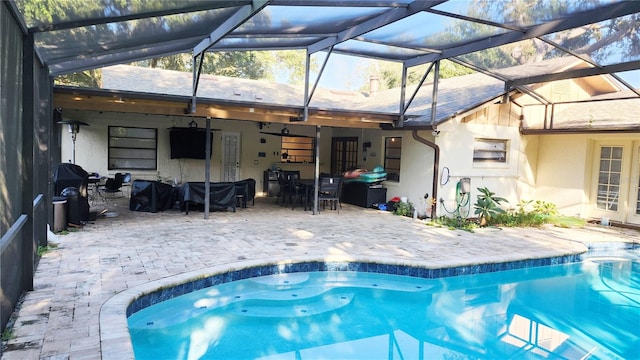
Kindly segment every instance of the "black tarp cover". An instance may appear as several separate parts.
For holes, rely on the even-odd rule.
[[[236,209],[236,185],[232,182],[222,182],[220,183],[210,183],[210,210],[225,210],[231,208],[234,212]],[[186,211],[187,207],[187,202],[193,203],[201,205],[204,204],[205,188],[205,182],[187,182],[180,188],[180,206],[182,211]]]
[[[69,163],[62,163],[57,166],[53,178],[55,189],[54,188],[55,194],[58,197],[63,190],[68,187],[74,187],[78,189],[80,197],[87,198],[88,174],[83,168],[77,165]]]
[[[71,187],[78,189],[77,199],[67,199],[72,201],[68,201],[66,205],[68,214],[67,221],[76,225],[81,225],[89,219],[89,204],[87,195],[88,181],[88,173],[81,167],[77,165],[69,163],[62,163],[57,166],[53,177],[54,187],[55,196],[61,195],[64,189]]]
[[[154,212],[168,210],[173,208],[176,200],[176,190],[173,186],[156,181],[135,180],[132,185],[129,209],[133,211],[148,212]]]

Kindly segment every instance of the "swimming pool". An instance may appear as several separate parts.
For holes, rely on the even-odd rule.
[[[507,270],[496,272],[479,268],[457,269],[453,275],[450,269],[430,270],[368,264],[365,272],[362,264],[347,265],[347,271],[334,271],[330,268],[317,269],[312,265],[299,266],[296,270],[311,269],[307,272],[278,272],[259,270],[270,275],[252,278],[256,269],[230,273],[215,286],[191,292],[183,288],[184,295],[161,301],[167,294],[160,291],[129,308],[129,329],[137,359],[195,359],[206,358],[241,359],[256,358],[267,359],[350,358],[354,359],[493,358],[640,358],[640,255],[637,250],[620,253],[586,257],[581,263],[568,260],[539,260],[540,265],[550,262],[558,265],[527,267],[516,264],[504,265]]]

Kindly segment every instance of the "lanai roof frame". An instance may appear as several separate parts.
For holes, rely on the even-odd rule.
[[[558,56],[582,59],[589,67],[556,73],[526,74],[506,76],[497,68],[489,68],[474,64],[476,69],[505,82],[505,92],[534,83],[627,71],[640,72],[640,55],[601,65],[581,56],[579,50],[554,41],[552,35],[612,19],[637,19],[640,8],[640,1],[609,1],[598,3],[567,2],[565,7],[553,12],[542,11],[524,20],[508,18],[504,13],[479,13],[459,6],[472,3],[441,0],[423,1],[401,0],[303,0],[155,1],[130,1],[126,7],[118,7],[112,1],[88,2],[85,9],[67,9],[63,12],[54,12],[48,20],[24,10],[32,0],[18,0],[8,5],[23,16],[25,26],[33,36],[36,51],[49,68],[51,76],[189,51],[196,57],[206,51],[223,51],[281,49],[306,49],[310,55],[321,51],[400,62],[405,68],[446,59],[469,64],[469,55],[499,46],[511,45],[524,40],[534,40],[554,48]],[[465,26],[474,29],[471,37],[458,38],[446,27]],[[307,108],[312,84],[308,74],[305,86],[307,92],[301,103]],[[638,95],[639,91],[619,77],[618,81]],[[194,73],[193,101],[197,97],[197,73]],[[401,120],[406,103],[398,105],[398,115]]]

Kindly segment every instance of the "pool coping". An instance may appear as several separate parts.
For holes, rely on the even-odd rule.
[[[335,256],[324,258],[309,256],[292,257],[278,260],[273,258],[238,261],[201,269],[163,278],[130,288],[113,296],[102,305],[100,312],[100,345],[102,360],[118,360],[135,359],[127,321],[129,315],[155,303],[209,286],[252,277],[282,273],[313,271],[357,271],[394,274],[431,278],[436,278],[475,274],[532,267],[570,263],[582,261],[584,254],[590,249],[586,243],[583,248],[564,253],[548,254],[541,254],[537,257],[505,259],[505,261],[476,263],[465,260],[447,267],[430,265],[424,262],[391,260],[386,258],[343,256]]]

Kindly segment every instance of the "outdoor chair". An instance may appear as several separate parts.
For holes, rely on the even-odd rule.
[[[110,197],[115,198],[115,194],[121,193],[119,194],[123,195],[122,187],[124,178],[123,173],[116,173],[113,178],[107,178],[104,186],[103,193],[106,195],[110,195]]]
[[[252,205],[255,205],[255,187],[256,183],[255,179],[250,178],[235,182],[236,187],[237,207],[246,208],[248,203],[248,201],[252,201]]]
[[[340,189],[342,181],[342,177],[321,177],[319,180],[318,201],[323,203],[323,209],[325,209],[327,201],[329,204],[331,209],[339,211],[339,207],[341,207],[340,200]]]
[[[285,174],[281,173],[278,174],[279,191],[277,196],[276,203],[284,206],[285,203],[288,196],[290,199],[290,194],[289,187]]]
[[[128,189],[127,193],[128,195],[126,196],[130,196],[131,192],[132,180],[132,174],[127,172],[122,174],[123,180],[122,187]]]
[[[306,207],[307,201],[307,188],[296,183],[298,179],[295,175],[290,175],[288,181],[288,185],[290,200],[292,207],[292,211],[296,206],[296,204],[304,205],[305,210],[308,208]]]

